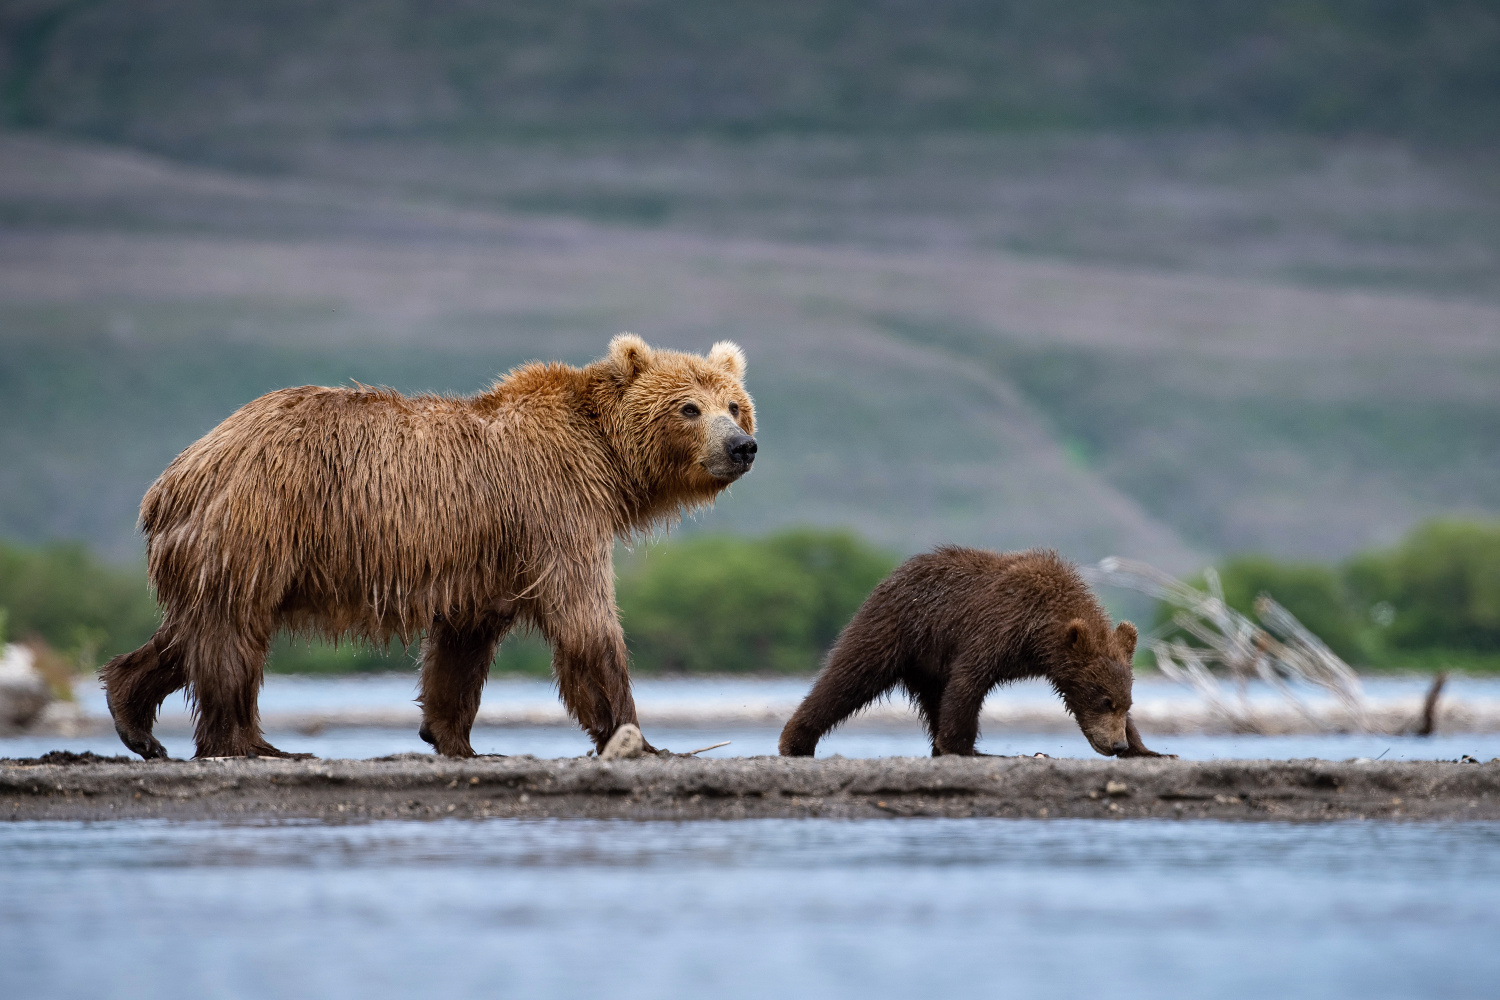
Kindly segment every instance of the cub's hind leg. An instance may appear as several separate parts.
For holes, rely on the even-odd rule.
[[[857,652],[836,646],[811,690],[784,727],[779,743],[779,752],[785,756],[812,756],[820,739],[839,724],[890,690],[897,682],[898,668],[890,653],[872,658],[860,657]]]
[[[910,696],[927,732],[933,756],[938,756],[937,743],[941,718],[943,687],[941,681],[935,678],[908,678],[903,683]]]

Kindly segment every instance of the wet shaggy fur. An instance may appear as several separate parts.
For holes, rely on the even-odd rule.
[[[466,757],[482,686],[497,643],[517,622],[534,626],[553,645],[555,675],[566,707],[601,749],[619,725],[637,722],[613,591],[612,549],[616,538],[646,531],[708,502],[749,468],[755,452],[753,404],[743,388],[744,354],[730,342],[717,343],[706,357],[650,348],[637,336],[621,334],[604,358],[583,368],[538,362],[515,369],[477,397],[406,396],[384,389],[304,387],[275,391],[244,406],[180,455],[150,488],[140,509],[150,576],[164,614],[161,628],[146,645],[105,665],[104,680],[116,728],[127,747],[147,758],[166,756],[151,727],[163,698],[186,685],[197,709],[196,744],[198,756],[278,755],[260,731],[257,701],[267,649],[279,630],[381,644],[422,634],[422,735],[443,754]]]
[[[986,696],[996,685],[1024,678],[1043,677],[1053,684],[1093,747],[1104,755],[1159,756],[1146,748],[1129,717],[1136,630],[1129,622],[1112,629],[1106,615],[1073,566],[1049,550],[1002,554],[967,548],[947,547],[906,561],[875,589],[836,641],[814,686],[782,731],[779,751],[786,756],[811,756],[824,733],[898,686],[911,698],[929,733],[934,755],[975,755],[979,715]]]

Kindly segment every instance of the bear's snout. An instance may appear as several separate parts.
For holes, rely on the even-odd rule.
[[[735,481],[751,469],[759,446],[754,437],[746,432],[727,415],[721,415],[714,420],[707,439],[702,465],[709,474],[721,480]]]
[[[1117,740],[1113,745],[1113,750],[1116,756],[1122,754],[1129,749],[1129,743],[1125,740]]]
[[[754,461],[758,448],[757,442],[751,435],[739,434],[729,438],[724,445],[725,451],[730,460],[736,464],[748,468]]]

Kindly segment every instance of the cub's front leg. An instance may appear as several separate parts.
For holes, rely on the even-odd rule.
[[[976,671],[966,669],[961,661],[953,665],[950,678],[942,694],[934,756],[977,756],[975,747],[979,734],[979,715],[991,684]]]
[[[1178,755],[1158,753],[1145,747],[1139,733],[1132,719],[1127,714],[1126,731],[1128,750],[1115,755],[1120,758],[1131,757],[1146,757],[1170,759],[1177,759]]]

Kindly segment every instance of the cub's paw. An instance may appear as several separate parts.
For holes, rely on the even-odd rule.
[[[1119,758],[1127,758],[1132,757],[1147,758],[1178,759],[1178,755],[1174,754],[1165,754],[1153,751],[1143,747],[1138,748],[1130,748],[1115,755]]]

